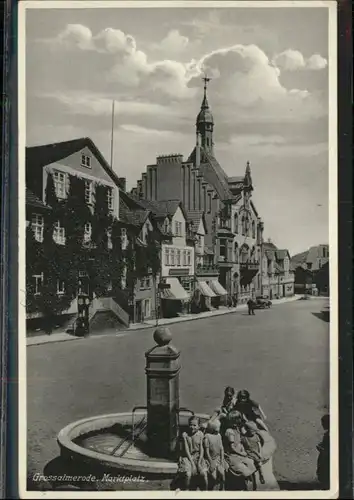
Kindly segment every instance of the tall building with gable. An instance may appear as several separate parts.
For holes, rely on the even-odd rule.
[[[167,199],[177,199],[181,201],[186,211],[204,211],[207,230],[205,237],[205,254],[208,258],[209,269],[211,262],[214,267],[212,272],[215,280],[215,266],[219,267],[216,275],[225,293],[237,294],[240,301],[246,301],[250,295],[259,295],[261,291],[261,246],[263,235],[263,223],[252,200],[253,189],[250,163],[246,165],[244,175],[229,177],[216,158],[214,136],[214,118],[208,101],[207,86],[209,79],[204,77],[204,93],[200,110],[196,119],[196,137],[195,146],[186,161],[181,154],[162,155],[157,157],[155,164],[148,165],[132,192],[137,198],[155,201],[163,201]]]

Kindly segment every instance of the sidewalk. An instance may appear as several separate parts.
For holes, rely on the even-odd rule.
[[[234,308],[229,308],[224,306],[217,310],[209,311],[197,314],[187,314],[179,317],[169,318],[163,318],[159,319],[158,324],[160,326],[173,324],[188,321],[199,320],[222,315],[235,313],[239,311],[247,310],[247,304],[242,304]],[[86,337],[78,337],[65,333],[53,333],[50,335],[43,335],[32,337],[26,339],[26,345],[29,346],[39,345],[56,342],[73,341],[84,340]],[[143,323],[131,323],[129,329],[123,330],[117,330],[117,334],[125,334],[134,331],[147,329],[156,326],[156,320],[148,320]],[[286,303],[295,301],[299,299],[301,295],[295,295],[293,296],[272,301],[272,307]],[[101,337],[97,334],[97,338]]]

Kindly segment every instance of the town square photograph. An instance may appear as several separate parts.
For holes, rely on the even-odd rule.
[[[199,498],[233,494],[245,497],[267,492],[270,498],[309,496],[333,498],[337,490],[337,431],[336,232],[336,81],[336,3],[331,1],[259,2],[139,2],[20,2],[18,31],[26,35],[19,41],[20,183],[19,188],[21,277],[20,416],[21,496],[31,498],[44,491],[49,499],[86,494],[122,496],[126,494],[174,496],[183,491]]]

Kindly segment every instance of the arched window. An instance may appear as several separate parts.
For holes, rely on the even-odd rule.
[[[242,230],[242,235],[243,235],[247,234],[245,233],[246,229],[245,224],[245,216],[242,216],[241,222]]]
[[[256,236],[256,234],[255,221],[252,221],[252,238],[255,238]]]
[[[255,246],[253,246],[251,252],[251,261],[254,262],[256,261],[256,250]]]
[[[234,215],[234,233],[237,234],[238,234],[239,230],[238,223],[238,215],[236,212]]]
[[[249,259],[249,249],[247,245],[243,245],[241,248],[240,253],[240,262],[243,263],[247,263]]]
[[[239,251],[237,242],[235,242],[234,247],[234,261],[235,263],[239,263]]]
[[[245,221],[245,235],[248,236],[250,235],[250,221],[248,216],[246,216]]]

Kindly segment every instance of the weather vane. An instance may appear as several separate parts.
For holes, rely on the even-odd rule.
[[[204,77],[202,79],[204,82],[204,88],[205,92],[207,88],[207,84],[211,79],[211,78],[207,76],[207,75],[204,71]]]

